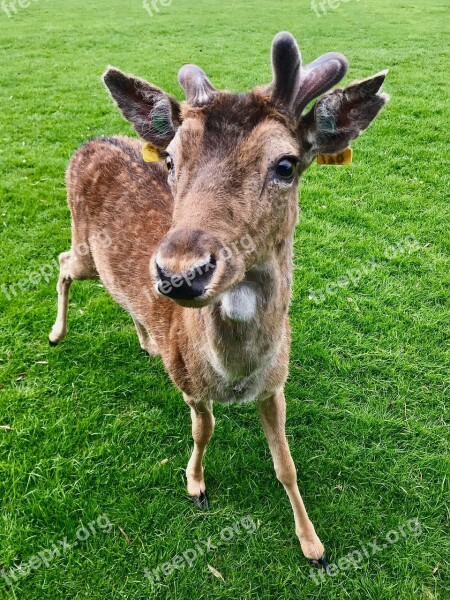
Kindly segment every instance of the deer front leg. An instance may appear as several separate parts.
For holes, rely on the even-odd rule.
[[[269,446],[278,480],[283,484],[291,503],[294,514],[296,533],[299,539],[303,553],[315,566],[327,568],[327,563],[324,548],[316,533],[313,525],[308,516],[298,488],[296,468],[292,459],[285,433],[285,426],[286,406],[284,394],[282,391],[266,400],[257,403],[258,412]]]
[[[135,325],[141,349],[148,353],[149,355],[154,356],[159,354],[158,348],[155,340],[149,332],[144,325],[142,325],[136,318],[132,317]]]
[[[197,403],[189,397],[185,396],[185,400],[190,407],[192,423],[192,434],[194,442],[194,448],[186,469],[187,485],[187,490],[193,501],[200,509],[208,509],[209,505],[204,478],[204,471],[202,461],[206,446],[212,435],[214,428],[215,422],[212,410],[212,402],[203,402]]]

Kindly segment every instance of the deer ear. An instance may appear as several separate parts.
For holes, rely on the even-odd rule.
[[[301,117],[299,125],[299,134],[302,151],[302,160],[305,170],[318,154],[335,154],[341,152],[369,126],[389,98],[386,94],[378,93],[387,75],[387,70],[376,75],[360,82],[355,83],[344,89],[337,89],[323,96],[307,114]]]
[[[165,149],[173,138],[181,122],[180,106],[177,100],[160,89],[139,78],[127,75],[115,68],[109,68],[103,76],[103,80],[108,90],[126,119],[131,122],[141,137],[153,144],[158,148]]]

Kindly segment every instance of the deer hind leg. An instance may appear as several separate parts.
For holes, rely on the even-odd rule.
[[[145,326],[141,324],[138,320],[133,317],[133,319],[136,329],[139,340],[140,345],[142,349],[152,356],[159,354],[159,351],[155,339]]]
[[[204,478],[204,471],[202,462],[206,447],[211,437],[214,430],[215,421],[212,411],[212,402],[206,402],[196,403],[190,398],[185,395],[185,400],[190,407],[192,423],[192,434],[194,441],[194,448],[186,469],[187,485],[187,490],[192,500],[200,510],[209,509],[209,505]]]
[[[296,469],[292,459],[285,433],[285,423],[286,407],[284,393],[281,392],[267,400],[257,403],[258,412],[269,446],[278,480],[283,484],[289,498],[294,514],[296,533],[299,539],[303,553],[315,566],[327,569],[327,563],[324,548],[316,533],[313,525],[308,516],[298,488]]]
[[[59,255],[60,272],[56,288],[58,295],[58,300],[57,317],[49,336],[49,341],[50,345],[56,345],[67,335],[67,317],[69,292],[72,281],[76,279],[90,279],[98,277],[98,275],[90,253],[77,254],[73,247],[72,249]]]

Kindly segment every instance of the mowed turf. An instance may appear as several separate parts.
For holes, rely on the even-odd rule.
[[[448,27],[448,1],[349,0],[318,17],[307,2],[255,0],[236,2],[174,0],[151,17],[139,1],[35,0],[10,17],[0,8],[0,289],[0,351],[0,567],[13,579],[11,587],[0,576],[0,598],[32,600],[77,598],[102,599],[374,599],[449,599],[449,476],[449,303],[450,267],[448,142]],[[56,312],[56,256],[70,247],[70,220],[65,198],[64,171],[73,150],[91,136],[132,133],[106,94],[99,78],[107,63],[141,76],[182,98],[176,81],[177,69],[185,62],[199,63],[218,87],[241,91],[270,79],[269,49],[274,33],[288,29],[297,37],[306,62],[331,49],[347,54],[351,67],[345,83],[390,67],[386,88],[393,98],[370,130],[354,146],[354,165],[348,168],[312,166],[303,178],[300,222],[296,230],[295,279],[291,311],[293,334],[290,377],[286,389],[288,404],[287,430],[305,504],[335,568],[334,576],[315,581],[300,550],[287,497],[274,475],[270,455],[253,406],[214,407],[218,423],[204,463],[212,510],[200,514],[185,496],[183,473],[191,448],[189,412],[158,359],[142,354],[131,320],[112,300],[98,282],[75,282],[71,290],[68,337],[55,349],[46,342]],[[198,545],[206,552],[152,584],[145,575]],[[245,517],[257,527],[253,532],[238,525],[230,540],[207,552],[205,541],[216,542]],[[47,565],[30,559],[47,549]],[[350,555],[357,568],[341,560]]]

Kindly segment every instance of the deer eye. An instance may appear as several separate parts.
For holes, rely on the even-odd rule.
[[[284,181],[292,181],[295,175],[296,161],[294,158],[286,157],[279,161],[276,167],[275,171],[277,176]]]
[[[174,167],[174,163],[173,159],[169,156],[167,156],[166,159],[166,167],[169,173],[170,172],[172,171]]]

